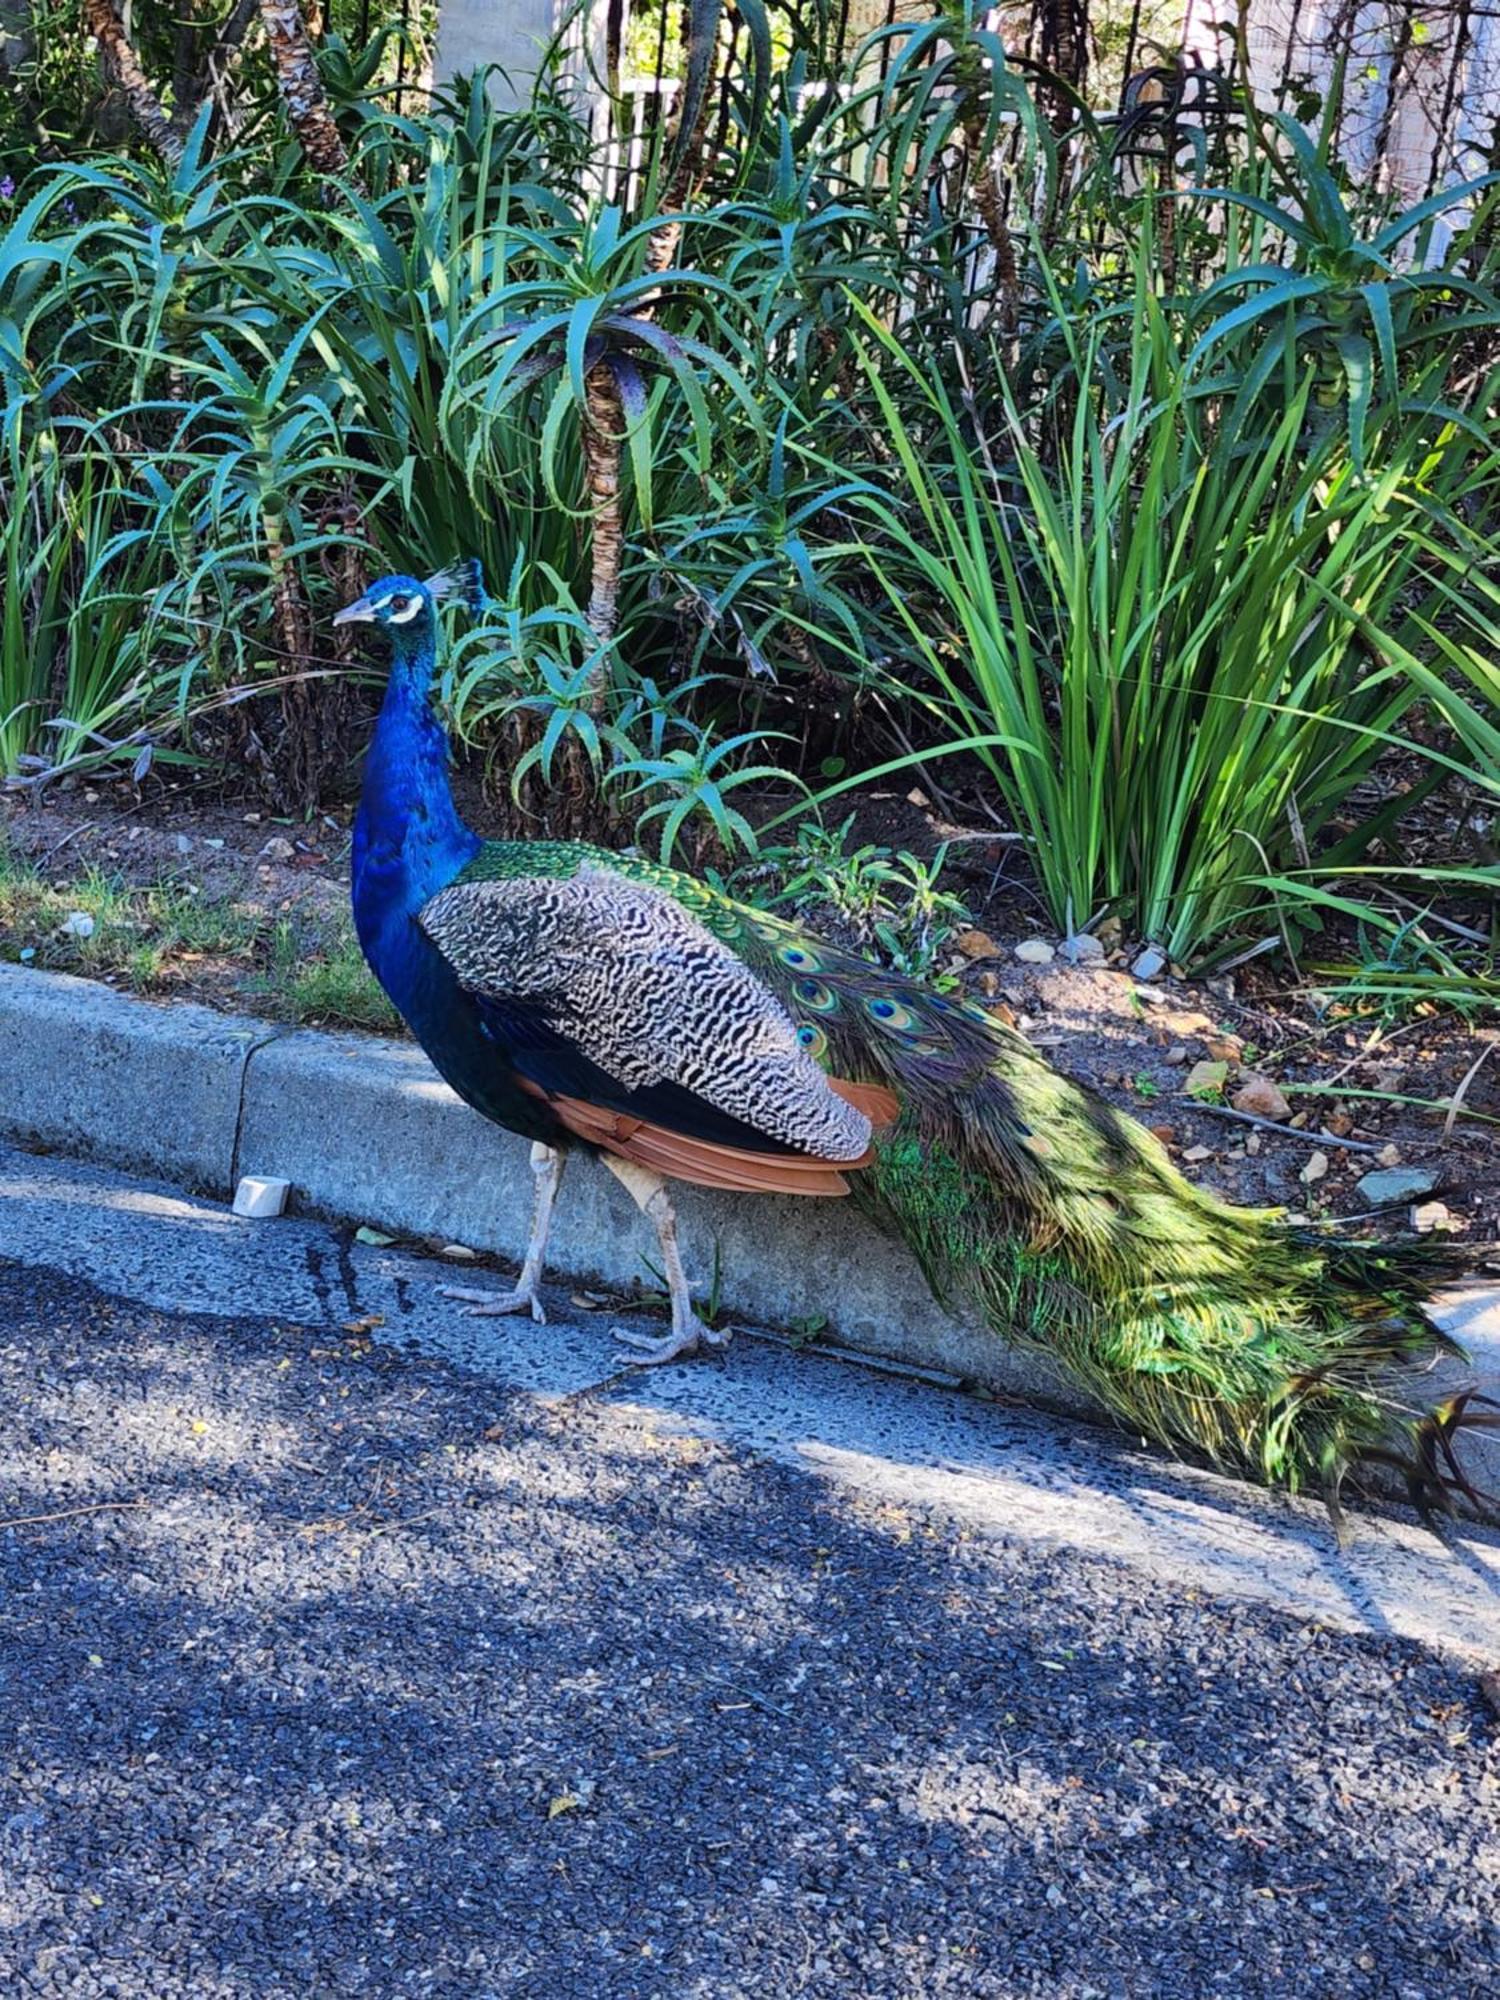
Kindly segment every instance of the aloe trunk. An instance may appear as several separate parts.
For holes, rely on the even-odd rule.
[[[327,101],[300,6],[293,0],[260,0],[260,11],[276,69],[279,87],[291,122],[310,165],[321,174],[342,175],[348,168],[348,155]]]
[[[142,67],[113,0],[84,0],[84,22],[99,46],[101,60],[107,80],[122,94],[133,120],[152,147],[167,165],[175,168],[182,158],[183,143]]]
[[[592,513],[590,595],[587,617],[600,640],[610,640],[616,628],[623,531],[620,480],[625,421],[619,386],[608,362],[599,362],[586,379],[587,399],[582,428],[588,500]],[[589,705],[596,713],[603,697],[602,663]]]

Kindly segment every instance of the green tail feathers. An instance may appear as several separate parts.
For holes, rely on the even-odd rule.
[[[1423,1393],[1422,1370],[1457,1347],[1422,1317],[1422,1297],[1469,1261],[1452,1248],[1335,1241],[1284,1225],[1274,1212],[1235,1209],[1187,1181],[1152,1133],[1053,1070],[1031,1046],[972,1002],[918,987],[670,869],[588,848],[531,843],[491,847],[473,872],[571,873],[580,866],[611,867],[668,893],[725,941],[772,986],[798,1023],[801,1039],[833,1074],[891,1085],[904,1105],[900,1122],[880,1139],[875,1166],[854,1176],[854,1199],[913,1248],[940,1299],[972,1292],[999,1336],[1040,1349],[1076,1379],[1131,1432],[1287,1487],[1319,1489],[1335,1506],[1342,1479],[1362,1462],[1399,1465],[1424,1507],[1468,1488],[1452,1448],[1459,1428],[1494,1423],[1471,1392],[1434,1409]]]
[[[972,1292],[995,1329],[1050,1356],[1132,1432],[1295,1489],[1313,1487],[1334,1502],[1345,1475],[1360,1462],[1386,1461],[1402,1468],[1422,1505],[1440,1504],[1449,1485],[1467,1489],[1451,1451],[1452,1433],[1466,1414],[1424,1404],[1420,1372],[1440,1354],[1459,1350],[1421,1317],[1420,1298],[1447,1271],[1422,1245],[1409,1260],[1393,1247],[1318,1242],[1263,1213],[1231,1208],[1180,1176],[1154,1137],[1042,1067],[1009,1053],[996,1066],[995,1087],[1006,1103],[1030,1107],[1043,1148],[1030,1173],[1015,1175],[1012,1149],[987,1143],[981,1084],[959,1121],[909,1112],[883,1146],[874,1175],[856,1188],[856,1198],[910,1243],[940,1298]]]

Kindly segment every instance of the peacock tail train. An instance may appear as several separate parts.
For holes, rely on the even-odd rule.
[[[1462,1400],[1426,1409],[1416,1385],[1421,1370],[1457,1347],[1421,1316],[1422,1295],[1459,1260],[1449,1251],[1328,1239],[1220,1201],[1182,1176],[1155,1135],[1053,1070],[1026,1042],[974,1003],[906,981],[667,867],[578,844],[500,841],[483,845],[458,882],[573,877],[581,868],[609,870],[668,895],[769,985],[796,1022],[799,1040],[831,1075],[889,1087],[901,1104],[899,1119],[878,1135],[872,1164],[853,1176],[853,1199],[912,1248],[939,1299],[972,1293],[998,1335],[1040,1350],[1073,1376],[1130,1431],[1287,1487],[1320,1489],[1332,1506],[1350,1468],[1379,1459],[1401,1466],[1419,1503],[1441,1499],[1448,1484],[1469,1491],[1452,1456],[1453,1429],[1475,1419]]]

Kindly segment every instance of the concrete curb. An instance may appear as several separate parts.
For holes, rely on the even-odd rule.
[[[0,964],[0,1136],[36,1150],[55,1151],[162,1178],[227,1200],[242,1173],[284,1176],[303,1210],[396,1232],[442,1237],[515,1259],[523,1248],[532,1191],[527,1146],[463,1106],[413,1045],[370,1037],[287,1029],[182,1003],[149,1003],[90,981]],[[680,1204],[689,1269],[703,1281],[717,1245],[727,1312],[754,1323],[791,1329],[812,1319],[857,1352],[978,1383],[991,1391],[1097,1421],[1101,1411],[1078,1388],[1038,1357],[1007,1349],[973,1316],[946,1312],[933,1301],[914,1259],[845,1203],[739,1198],[684,1188]],[[651,1238],[615,1179],[588,1161],[571,1167],[552,1245],[556,1271],[621,1286],[640,1276]],[[1500,1286],[1449,1295],[1442,1317],[1474,1355],[1474,1370],[1446,1364],[1420,1384],[1424,1403],[1476,1378],[1500,1387]],[[1479,1434],[1469,1460],[1483,1485],[1500,1492],[1500,1436]]]

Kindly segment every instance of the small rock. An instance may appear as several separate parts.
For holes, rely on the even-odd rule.
[[[997,998],[1001,990],[999,976],[992,970],[985,969],[976,976],[979,992],[987,998]]]
[[[281,836],[274,836],[265,843],[260,851],[260,858],[266,862],[286,864],[293,860],[295,852],[293,842]]]
[[[449,1243],[441,1246],[438,1252],[439,1255],[451,1261],[476,1261],[478,1253],[471,1248],[457,1243]]]
[[[1166,955],[1155,947],[1149,946],[1134,959],[1131,965],[1132,976],[1147,981],[1160,977],[1167,964]]]
[[[190,853],[192,848],[192,839],[188,836],[179,832],[175,838],[176,848],[179,854],[186,855]]]
[[[240,1216],[260,1219],[280,1216],[285,1210],[291,1183],[285,1179],[253,1175],[241,1177],[233,1201],[233,1213]]]
[[[1239,1037],[1225,1034],[1207,1036],[1203,1038],[1203,1045],[1208,1055],[1213,1059],[1226,1062],[1238,1062],[1243,1055],[1244,1045]]]
[[[80,939],[87,939],[94,934],[96,927],[96,920],[90,913],[75,910],[68,915],[61,928],[64,935]]]
[[[1374,1209],[1410,1202],[1431,1192],[1435,1184],[1435,1175],[1426,1169],[1411,1167],[1394,1167],[1364,1174],[1357,1183],[1357,1191],[1368,1207]]]
[[[1213,1149],[1205,1145],[1196,1145],[1185,1150],[1181,1157],[1186,1163],[1200,1163],[1213,1157]]]
[[[1261,1136],[1258,1132],[1250,1132],[1245,1141],[1245,1151],[1252,1156],[1258,1155],[1262,1151],[1263,1142]]]
[[[1314,1151],[1299,1174],[1299,1178],[1305,1185],[1311,1185],[1323,1179],[1328,1174],[1329,1164],[1327,1155],[1320,1151]]]
[[[204,845],[208,848],[214,850],[222,850],[226,843],[222,837],[205,838]]]
[[[1233,1107],[1243,1112],[1281,1122],[1289,1120],[1292,1115],[1291,1107],[1281,1090],[1272,1080],[1258,1073],[1253,1073],[1246,1076],[1232,1099]]]
[[[1221,1096],[1227,1077],[1227,1064],[1223,1061],[1200,1061],[1193,1064],[1184,1081],[1183,1088],[1188,1095],[1216,1099]]]
[[[1376,1157],[1379,1165],[1385,1169],[1399,1165],[1401,1161],[1401,1154],[1399,1148],[1393,1143],[1389,1143],[1382,1147]]]
[[[244,813],[243,818],[244,823],[249,824],[259,824],[262,819],[262,815],[258,810]]]
[[[1033,938],[1024,941],[1015,947],[1014,954],[1017,959],[1030,964],[1046,964],[1051,963],[1055,955],[1054,947],[1043,939]]]
[[[1001,948],[988,933],[977,929],[970,929],[959,933],[954,940],[956,947],[969,960],[979,960],[1001,957]]]
[[[1451,1221],[1450,1212],[1441,1201],[1431,1201],[1413,1206],[1409,1212],[1409,1224],[1414,1231],[1424,1234],[1447,1230]]]
[[[1153,1125],[1149,1128],[1153,1136],[1157,1138],[1163,1145],[1171,1146],[1175,1143],[1176,1137],[1175,1129],[1171,1124],[1162,1123]]]
[[[1227,1002],[1233,1002],[1236,990],[1233,974],[1223,974],[1210,978],[1207,982],[1207,989],[1214,997]]]
[[[1178,1043],[1171,1046],[1164,1054],[1163,1061],[1167,1066],[1176,1067],[1183,1065],[1188,1059],[1189,1051],[1186,1045]]]
[[[1066,939],[1060,947],[1060,955],[1068,962],[1074,964],[1102,964],[1106,956],[1105,946],[1098,938],[1088,933],[1081,933]]]
[[[1324,1129],[1336,1137],[1347,1137],[1353,1132],[1354,1120],[1346,1111],[1340,1110],[1332,1113],[1324,1121]]]

